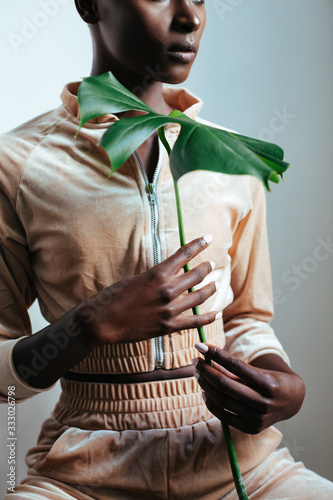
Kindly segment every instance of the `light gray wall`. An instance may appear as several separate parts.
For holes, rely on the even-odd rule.
[[[333,5],[330,0],[295,0],[291,2],[287,0],[207,0],[208,22],[198,58],[186,86],[202,97],[205,103],[202,116],[245,134],[268,139],[281,145],[291,166],[284,183],[273,187],[268,197],[268,222],[276,307],[275,330],[289,353],[293,368],[304,377],[307,387],[307,396],[301,412],[291,420],[278,425],[284,433],[284,443],[288,445],[295,457],[317,472],[333,480],[332,466],[333,462],[332,439],[333,404],[331,387],[333,340],[331,333],[333,316],[332,298],[333,268],[332,200],[333,170],[331,166],[333,121],[332,81]],[[89,75],[91,50],[88,32],[76,14],[72,0],[55,0],[51,2],[17,0],[2,6],[0,19],[1,97],[0,133],[59,104],[59,95],[65,82]],[[24,454],[35,442],[41,422],[47,417],[57,398],[59,386],[18,406],[18,432],[19,480],[24,474]],[[0,476],[1,492],[5,487],[7,468],[6,431],[6,407],[0,407]],[[35,304],[31,310],[34,332],[45,325]],[[55,10],[46,12],[46,3],[55,5]],[[29,23],[40,26],[33,29]]]

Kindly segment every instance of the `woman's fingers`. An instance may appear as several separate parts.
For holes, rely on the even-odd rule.
[[[180,248],[172,255],[161,263],[160,265],[165,272],[169,275],[174,275],[182,268],[191,260],[208,247],[212,240],[212,235],[206,235],[206,236],[193,240]]]
[[[215,267],[215,262],[203,262],[194,268],[175,279],[175,291],[177,295],[178,295],[189,289],[198,285],[210,274]]]
[[[212,364],[214,368],[223,374],[227,375],[230,378],[238,381],[242,381],[244,383],[237,375],[235,375],[226,369],[222,366],[213,361],[212,360]]]
[[[163,304],[165,304],[166,314],[170,311],[176,314],[179,314],[190,308],[201,304],[216,291],[217,287],[214,283],[209,284],[190,294],[184,293],[188,290],[200,284],[209,274],[214,269],[215,265],[213,262],[203,262],[198,265],[186,273],[183,272],[183,268],[188,261],[197,255],[206,248],[211,240],[211,237],[207,236],[192,241],[178,250],[173,255],[150,270],[148,275],[151,283],[156,282],[158,287],[157,294]]]
[[[244,402],[238,399],[228,396],[224,393],[222,393],[216,389],[203,377],[195,370],[195,376],[197,379],[200,386],[205,393],[218,407],[223,408],[234,413],[241,414],[249,414],[250,407]],[[195,362],[192,363],[195,365]]]
[[[267,392],[268,397],[271,390],[271,377],[268,371],[257,368],[246,363],[236,357],[231,355],[224,350],[212,345],[199,343],[195,345],[199,351],[207,356],[212,360],[222,366],[227,370],[241,379],[246,382],[248,387],[264,395]]]
[[[187,309],[201,304],[211,295],[216,292],[218,285],[214,282],[209,283],[204,287],[192,292],[189,294],[184,292],[195,286],[200,284],[209,274],[214,269],[214,264],[210,262],[205,262],[200,264],[195,268],[186,273],[184,273],[180,276],[175,276],[171,279],[166,279],[160,287],[159,294],[161,300],[171,308],[177,309],[179,312],[183,312]],[[188,304],[184,307],[178,306],[184,303]]]
[[[213,237],[207,236],[193,240],[176,251],[172,256],[142,273],[127,279],[127,289],[122,291],[107,307],[99,316],[95,328],[98,332],[100,343],[105,342],[108,338],[107,330],[112,331],[115,339],[132,339],[131,332],[136,331],[143,339],[171,333],[182,330],[206,325],[214,321],[217,312],[211,312],[198,316],[183,316],[182,313],[206,301],[216,290],[215,283],[210,283],[191,293],[186,292],[193,286],[199,285],[211,271],[213,267],[209,262],[203,262],[187,273],[182,273],[182,268],[208,246]],[[127,313],[132,310],[132,314]]]
[[[216,285],[214,281],[197,290],[190,293],[186,293],[180,296],[169,304],[168,308],[175,316],[184,312],[202,304],[210,297],[215,294],[216,290]]]
[[[214,415],[220,420],[229,426],[234,427],[243,432],[251,434],[255,434],[256,432],[246,419],[242,418],[237,414],[231,412],[222,407],[216,405],[212,399],[208,397],[204,392],[203,394],[203,398],[209,411]]]
[[[200,358],[195,358],[192,363],[196,366],[195,375],[200,386],[203,390],[206,398],[206,404],[210,411],[223,421],[247,433],[255,434],[279,421],[289,418],[299,411],[304,397],[304,383],[294,372],[290,373],[288,365],[287,371],[283,371],[285,363],[273,358],[274,366],[278,365],[278,369],[270,369],[254,367],[241,361],[237,358],[216,347],[200,343],[196,345],[197,349],[209,359],[213,360],[214,366]],[[270,358],[261,361],[264,365],[272,362]]]
[[[221,314],[215,311],[211,311],[211,312],[199,315],[195,315],[185,316],[180,315],[175,318],[171,321],[172,331],[178,331],[190,329],[195,329],[213,323],[217,319],[221,318]]]
[[[242,380],[236,380],[233,376],[232,378],[211,366],[206,362],[200,358],[197,363],[196,368],[198,375],[198,383],[211,399],[215,400],[216,394],[219,394],[220,399],[229,398],[247,405],[257,412],[263,411],[267,403],[264,397],[251,387],[243,383]]]

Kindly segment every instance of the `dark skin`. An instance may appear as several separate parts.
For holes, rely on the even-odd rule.
[[[143,340],[189,328],[206,325],[215,321],[216,311],[194,317],[181,314],[194,305],[199,305],[216,292],[215,284],[211,283],[200,290],[189,295],[182,293],[193,285],[200,283],[211,270],[210,263],[201,264],[186,275],[181,271],[183,265],[204,250],[208,244],[202,239],[192,241],[165,261],[144,273],[129,279],[124,283],[112,285],[106,289],[112,298],[101,310],[95,306],[102,298],[102,291],[76,307],[54,323],[36,334],[19,342],[15,348],[13,357],[16,368],[21,364],[30,365],[32,348],[41,351],[48,341],[50,333],[62,332],[69,323],[73,322],[77,327],[77,335],[70,336],[68,346],[61,351],[61,357],[50,360],[46,369],[30,377],[29,384],[42,388],[48,387],[99,345],[121,341],[130,342]],[[197,54],[206,19],[205,5],[197,0],[99,0],[75,0],[77,9],[84,21],[88,23],[93,40],[94,56],[91,75],[98,75],[110,70],[123,85],[134,92],[145,102],[160,113],[169,114],[172,110],[163,98],[162,83],[178,84],[186,81],[195,58],[176,57],[171,49],[173,44],[188,44]],[[304,383],[278,355],[263,355],[248,365],[218,349],[211,347],[215,364],[213,368],[201,360],[197,365],[199,382],[207,397],[207,407],[220,419],[245,432],[256,433],[276,422],[290,417],[298,411],[304,398]],[[157,162],[157,138],[156,133],[138,149],[148,175],[151,179]],[[176,370],[169,370],[170,378],[193,374],[193,367],[184,367]],[[158,380],[160,370],[154,370],[146,380]],[[135,116],[136,112],[119,113],[118,117]]]
[[[278,355],[270,354],[259,357],[250,364],[245,363],[223,350],[209,344],[205,344],[209,349],[207,353],[208,358],[213,361],[213,366],[201,358],[194,358],[195,375],[203,391],[203,396],[209,410],[219,419],[229,425],[249,434],[256,434],[277,422],[290,418],[300,410],[305,394],[304,382]]]

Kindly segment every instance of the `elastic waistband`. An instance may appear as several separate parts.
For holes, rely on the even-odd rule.
[[[127,343],[119,343],[105,344],[100,346],[95,349],[79,363],[70,369],[73,372],[81,373],[104,374],[140,373],[155,370],[154,344],[154,339],[150,339],[146,341]],[[197,351],[194,346],[198,339],[197,329],[190,329],[163,336],[163,347],[164,357],[163,368],[169,370],[186,366],[191,364],[193,358],[197,356]],[[210,324],[205,326],[205,333],[208,342],[219,347],[223,348],[225,344],[225,337],[223,331],[223,323],[222,318]]]
[[[152,381],[158,381],[183,378],[187,378],[193,376],[193,366],[191,365],[179,369],[169,370],[157,369],[152,372],[116,374],[102,374],[80,373],[70,371],[66,372],[63,376],[64,379],[80,382],[91,383],[114,384],[142,383],[146,383]]]
[[[162,428],[171,428],[194,424],[212,418],[203,402],[201,389],[194,377],[141,383],[121,384],[82,383],[70,380],[61,379],[62,393],[54,411],[54,415],[56,419],[66,425],[73,425],[82,428],[107,428],[115,430]]]

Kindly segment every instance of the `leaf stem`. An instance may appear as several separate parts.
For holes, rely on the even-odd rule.
[[[239,500],[248,500],[248,498],[243,481],[235,450],[228,425],[222,422],[221,422],[224,435],[231,469],[235,485]],[[177,181],[173,178],[175,196],[176,200],[177,213],[180,241],[181,247],[186,244],[185,234],[181,207],[180,196]],[[164,132],[164,127],[158,128],[158,134],[168,153],[170,158],[171,149],[169,144],[166,139]],[[207,342],[203,327],[199,327],[197,328],[199,336],[201,342]],[[199,315],[199,310],[197,306],[192,308],[192,310],[194,315]],[[184,267],[184,271],[188,272],[190,269],[188,262]],[[205,360],[213,367],[212,362],[209,358],[205,356]],[[194,292],[193,286],[188,292]]]

